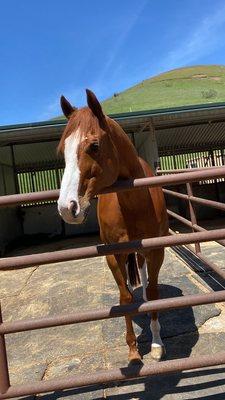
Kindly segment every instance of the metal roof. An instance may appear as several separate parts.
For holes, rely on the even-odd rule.
[[[225,103],[212,103],[214,104],[198,105],[173,108],[109,115],[120,124],[127,133],[132,134],[140,134],[149,130],[149,124],[153,125],[155,129],[159,152],[166,151],[174,151],[178,152],[204,149],[208,149],[213,146],[225,148]],[[66,120],[52,120],[43,122],[6,126],[0,126],[0,147],[14,144],[15,159],[17,165],[47,160],[51,162],[56,159],[56,150],[57,143],[66,125]],[[1,148],[0,154],[0,158],[3,163],[4,153]]]

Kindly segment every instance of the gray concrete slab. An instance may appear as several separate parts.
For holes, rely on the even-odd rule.
[[[202,252],[205,256],[209,258],[210,262],[211,261],[220,267],[220,268],[225,269],[225,247],[222,246],[215,242],[211,242],[207,243],[202,243],[201,246]]]
[[[10,375],[12,384],[38,380],[43,380],[111,368],[127,366],[127,347],[125,341],[125,327],[124,318],[115,319],[15,334],[6,336]],[[89,309],[97,309],[118,303],[118,290],[104,259],[104,257],[85,260],[52,264],[14,271],[0,271],[0,290],[4,321],[55,315]],[[225,343],[224,312],[221,306],[208,305],[165,312],[160,315],[163,336],[167,352],[166,359],[185,357],[212,352],[221,351]],[[108,388],[97,387],[67,391],[39,396],[42,399],[116,399],[187,399],[195,398],[196,386],[199,381],[200,388],[198,394],[204,398],[207,389],[219,396],[221,392],[216,382],[214,389],[212,382],[222,380],[211,370],[206,374],[199,372],[185,373],[174,376],[147,379],[136,382],[122,384]],[[175,254],[172,250],[167,250],[164,264],[161,270],[159,279],[161,298],[208,292],[209,289],[200,278],[196,279],[195,275]],[[149,353],[151,337],[149,326],[150,320],[147,315],[134,317],[135,331],[137,335],[139,347],[145,363],[153,362]],[[135,299],[141,299],[142,289],[138,287],[135,291]],[[91,241],[82,239],[77,245],[88,245]],[[65,248],[71,246],[71,241],[64,243]],[[55,248],[63,248],[60,242]],[[222,375],[222,367],[217,374]],[[36,248],[28,251],[36,252]]]

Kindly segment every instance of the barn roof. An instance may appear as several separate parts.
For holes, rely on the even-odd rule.
[[[144,132],[148,131],[150,124],[154,126],[159,150],[160,153],[174,151],[178,153],[185,151],[207,150],[212,147],[219,148],[225,148],[225,103],[214,103],[210,105],[197,105],[165,109],[159,109],[148,111],[123,113],[110,115],[113,118],[120,124],[127,133],[140,135]],[[60,136],[66,124],[66,120],[53,120],[41,122],[18,125],[4,126],[0,126],[0,147],[14,144],[14,148],[16,164],[35,162],[36,157],[42,160],[50,161],[56,159],[56,154],[55,149]],[[7,163],[7,161],[4,157],[4,153],[1,148],[0,157],[1,161]]]

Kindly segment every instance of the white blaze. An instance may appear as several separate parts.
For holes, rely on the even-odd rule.
[[[74,219],[69,210],[70,202],[73,201],[77,202],[78,206],[77,212],[80,213],[79,204],[78,188],[79,186],[80,172],[78,164],[78,147],[81,140],[81,137],[78,130],[69,136],[65,139],[65,148],[64,152],[65,162],[65,168],[63,178],[61,183],[60,194],[58,201],[58,209],[60,214],[66,222],[70,223],[74,223]],[[78,219],[75,223],[79,223]]]

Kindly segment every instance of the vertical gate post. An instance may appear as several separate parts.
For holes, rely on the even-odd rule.
[[[197,224],[196,213],[195,214],[195,209],[190,199],[189,200],[189,208],[191,221],[192,225],[193,225]],[[193,196],[192,184],[190,183],[186,183],[187,191],[188,196]],[[195,243],[195,251],[196,253],[200,253],[201,251],[200,245],[199,243]],[[194,233],[194,228],[193,231]]]
[[[217,179],[214,179],[214,184],[216,195],[216,199],[219,203],[220,201],[220,195],[219,190],[218,183]],[[210,150],[209,154],[210,154],[212,162],[212,166],[215,167],[217,163],[216,164],[213,150]]]
[[[6,348],[4,334],[0,334],[0,394],[3,394],[8,390],[10,386],[9,375],[7,359]],[[1,304],[0,305],[0,324],[2,323],[2,319]]]

